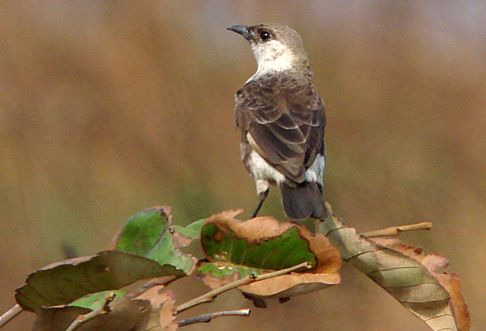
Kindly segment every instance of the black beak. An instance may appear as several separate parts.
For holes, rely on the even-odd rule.
[[[241,35],[247,40],[251,40],[252,37],[248,26],[240,25],[235,25],[228,27],[227,30],[235,32]]]

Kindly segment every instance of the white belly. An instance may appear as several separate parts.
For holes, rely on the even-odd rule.
[[[256,189],[258,194],[267,191],[271,183],[278,185],[286,181],[286,177],[267,162],[257,153],[255,151],[251,151],[248,157],[246,164],[256,183]],[[323,186],[323,174],[325,166],[325,160],[322,155],[318,154],[312,165],[305,171],[305,181],[310,182],[316,182]]]
[[[267,180],[273,182],[277,184],[283,183],[285,180],[285,176],[278,171],[262,158],[259,154],[254,151],[252,151],[249,156],[248,162],[248,166],[252,174],[255,179],[260,179]]]
[[[269,187],[270,183],[280,184],[285,182],[285,176],[278,171],[267,162],[258,154],[254,151],[251,151],[248,157],[247,166],[255,180],[256,184],[257,194],[266,191]]]

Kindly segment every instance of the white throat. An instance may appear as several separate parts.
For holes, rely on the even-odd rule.
[[[294,53],[285,45],[275,39],[262,44],[252,44],[252,49],[257,61],[258,67],[257,72],[248,80],[251,80],[262,75],[274,72],[278,72],[287,71],[295,68],[298,60]]]

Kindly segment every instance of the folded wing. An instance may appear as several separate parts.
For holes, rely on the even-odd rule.
[[[305,178],[305,171],[313,162],[318,153],[323,154],[324,145],[323,141],[325,122],[324,111],[322,102],[311,83],[306,80],[299,81],[291,77],[271,76],[248,82],[237,92],[235,114],[237,126],[241,129],[243,142],[247,142],[254,150],[272,166],[285,175],[290,184],[302,183]]]

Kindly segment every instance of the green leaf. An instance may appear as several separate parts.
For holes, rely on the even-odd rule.
[[[197,271],[203,275],[208,275],[219,278],[231,277],[237,274],[237,279],[239,279],[251,275],[258,275],[263,273],[267,270],[257,268],[253,268],[241,265],[236,265],[231,263],[219,262],[209,262],[205,263],[202,263]]]
[[[197,239],[200,237],[201,230],[203,225],[205,221],[205,219],[200,219],[186,226],[174,225],[173,227],[175,231],[187,237],[192,240]]]
[[[288,268],[306,262],[313,267],[306,272],[293,273],[247,285],[240,288],[244,292],[261,298],[290,296],[319,289],[339,283],[340,279],[339,274],[341,259],[337,251],[323,235],[312,236],[306,228],[289,222],[281,222],[269,217],[259,217],[243,222],[235,218],[241,211],[233,210],[220,213],[212,216],[206,220],[201,230],[201,241],[208,263],[201,263],[198,272],[209,287],[216,288],[226,283],[251,275],[258,275],[273,270],[278,270]]]
[[[116,251],[104,251],[95,255],[70,259],[52,264],[29,275],[25,284],[18,288],[15,295],[17,303],[27,310],[32,311],[43,306],[50,306],[67,304],[87,294],[120,288],[139,280],[172,275],[184,275],[184,272],[171,265],[163,265],[144,257]]]
[[[213,261],[223,261],[254,268],[273,270],[283,269],[304,262],[308,262],[314,267],[316,263],[316,256],[309,248],[308,241],[300,235],[299,229],[295,228],[290,228],[277,236],[256,242],[248,241],[242,238],[232,231],[229,231],[223,234],[216,224],[208,224],[202,228],[202,244],[208,258]]]
[[[176,248],[171,230],[171,220],[170,209],[167,207],[155,207],[150,209],[140,212],[130,218],[127,223],[123,228],[116,240],[115,248],[120,251],[143,256],[162,264],[170,264],[188,273],[193,269],[198,260],[193,257],[180,251]]]
[[[201,229],[206,219],[201,219],[194,222],[184,227],[179,225],[175,225],[171,228],[173,228],[173,235],[176,248],[177,247],[185,247],[191,244],[195,239],[200,239]]]
[[[115,330],[120,331],[145,331],[150,318],[150,302],[143,300],[131,300],[123,299],[112,303],[111,302],[109,311],[84,321],[76,330],[83,331]],[[58,306],[56,307],[43,307],[36,310],[37,318],[34,327],[34,331],[65,331],[77,317],[89,313],[90,309],[70,306]]]
[[[115,301],[120,299],[124,297],[126,293],[121,290],[110,290],[88,294],[70,303],[69,306],[73,306],[85,308],[92,310],[96,310],[101,308],[105,304],[108,294],[113,293],[115,294]]]

